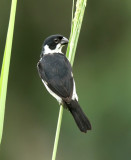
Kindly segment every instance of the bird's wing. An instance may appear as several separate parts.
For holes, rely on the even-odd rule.
[[[57,53],[54,54],[46,55],[42,57],[42,58],[38,63],[38,71],[41,78],[41,79],[45,81],[47,85],[53,92],[64,100],[69,102],[72,96],[73,90],[73,84],[72,69],[70,64],[68,60],[64,55]]]

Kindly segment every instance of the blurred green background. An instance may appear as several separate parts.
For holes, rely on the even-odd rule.
[[[77,87],[77,92],[79,96],[79,102],[92,123],[92,130],[85,134],[81,133],[78,129],[72,117],[68,111],[64,110],[61,132],[57,155],[57,160],[127,160],[131,160],[131,0],[123,0],[88,0],[81,32],[75,58],[75,62],[73,68],[74,75]],[[29,0],[18,0],[15,28],[10,69],[6,107],[4,129],[2,144],[0,147],[0,160],[50,160],[54,141],[57,119],[59,110],[59,106],[55,99],[48,94],[41,81],[38,75],[36,67],[39,57],[44,39],[49,35],[59,33],[69,38],[70,29],[72,1],[68,0],[63,1],[59,0],[47,0],[49,1],[39,0],[35,1]],[[0,0],[0,67],[1,67],[7,30],[10,10],[10,1],[4,0]]]

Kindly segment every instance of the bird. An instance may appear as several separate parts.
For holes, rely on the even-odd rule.
[[[91,130],[91,124],[87,117],[81,108],[78,102],[78,97],[76,92],[76,88],[75,81],[73,77],[73,74],[71,64],[62,51],[62,47],[68,44],[69,40],[67,38],[60,34],[56,34],[50,36],[46,38],[43,44],[42,49],[40,56],[40,60],[38,61],[37,66],[38,73],[40,77],[48,92],[57,100],[59,104],[62,104],[65,108],[69,110],[73,117],[80,131],[85,133],[88,131],[86,130]]]

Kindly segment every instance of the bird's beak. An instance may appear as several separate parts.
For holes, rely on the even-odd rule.
[[[60,43],[62,44],[60,45],[64,45],[68,44],[69,40],[65,37],[63,37]]]

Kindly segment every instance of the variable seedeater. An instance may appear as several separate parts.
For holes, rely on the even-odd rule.
[[[91,126],[90,122],[82,110],[78,102],[78,95],[77,97],[75,82],[73,77],[72,68],[70,62],[62,52],[62,47],[67,44],[68,44],[68,39],[61,35],[57,34],[49,37],[45,39],[40,57],[40,59],[37,65],[38,72],[41,79],[46,88],[51,95],[55,98],[56,98],[59,103],[62,104],[69,110],[73,117],[79,129],[83,132],[87,132],[87,130],[91,130]]]

